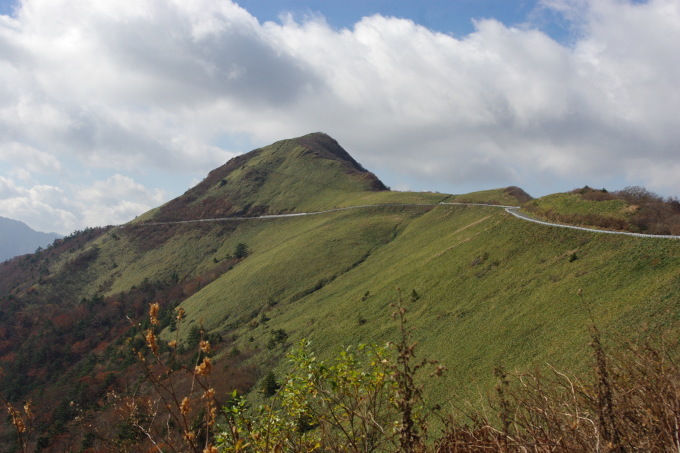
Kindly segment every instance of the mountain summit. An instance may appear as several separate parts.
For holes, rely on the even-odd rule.
[[[324,209],[337,203],[349,193],[372,191],[384,191],[388,189],[375,175],[364,168],[329,135],[322,133],[313,133],[301,137],[279,141],[268,146],[251,151],[232,159],[222,166],[210,172],[204,180],[181,196],[162,206],[154,215],[154,220],[165,221],[213,217],[269,214],[292,212],[308,209]]]
[[[39,247],[46,247],[53,241],[61,236],[55,233],[49,233],[37,232],[24,223],[16,220],[0,217],[0,260],[5,260],[15,256],[24,254],[31,253]]]

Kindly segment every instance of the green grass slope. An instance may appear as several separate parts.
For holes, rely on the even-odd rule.
[[[618,199],[610,200],[592,200],[584,199],[581,193],[560,193],[550,195],[533,200],[528,204],[545,211],[554,211],[566,215],[593,215],[625,220],[630,217],[634,211],[628,203],[623,200]]]
[[[230,336],[239,350],[248,352],[253,363],[277,365],[290,345],[302,337],[311,338],[320,352],[331,355],[338,347],[359,342],[384,342],[397,332],[390,316],[400,286],[423,355],[443,361],[451,371],[443,388],[465,388],[468,394],[491,379],[492,368],[501,363],[511,368],[526,368],[550,363],[575,370],[587,364],[588,326],[592,319],[610,336],[630,336],[659,331],[678,333],[680,314],[680,241],[622,237],[548,227],[519,220],[494,207],[436,205],[440,202],[480,202],[517,205],[530,199],[520,188],[507,188],[462,195],[390,192],[323,133],[283,141],[242,156],[213,172],[199,185],[144,218],[159,220],[286,212],[308,212],[342,206],[381,204],[431,204],[436,206],[395,206],[371,207],[293,218],[178,225],[135,225],[110,231],[89,245],[99,249],[98,258],[91,266],[97,276],[85,286],[84,292],[114,294],[149,281],[167,281],[173,274],[183,280],[208,275],[215,275],[183,303],[190,325],[201,325],[208,331]],[[618,216],[627,208],[609,202],[583,200],[576,194],[560,194],[538,200],[540,206],[568,212],[587,214]],[[228,270],[221,267],[241,242],[247,244],[252,254]],[[268,349],[273,330],[284,329],[290,337],[285,346]]]
[[[584,197],[584,193],[577,192],[551,194],[525,203],[523,208],[538,218],[568,224],[586,226],[596,226],[609,229],[630,230],[630,221],[638,207],[630,204],[623,199],[596,199]],[[588,190],[587,194],[598,194],[598,191]]]
[[[389,316],[400,286],[419,342],[421,355],[440,360],[452,371],[437,392],[443,399],[452,388],[469,395],[491,380],[493,367],[501,363],[510,368],[525,369],[549,363],[575,372],[588,364],[588,327],[593,319],[609,339],[625,340],[659,331],[677,335],[680,324],[680,241],[604,235],[537,225],[515,219],[498,208],[474,206],[441,206],[433,208],[383,207],[249,225],[247,235],[238,236],[249,243],[254,254],[184,303],[192,322],[200,323],[210,331],[231,333],[239,350],[254,354],[252,362],[276,364],[291,344],[303,337],[311,339],[322,354],[332,355],[340,346],[365,342],[383,342],[395,337],[396,327]],[[273,331],[284,329],[290,337],[286,347],[267,348]]]
[[[676,338],[680,331],[680,241],[608,235],[539,225],[515,218],[496,206],[443,205],[439,202],[467,202],[518,205],[530,197],[515,187],[454,196],[445,194],[390,192],[327,135],[313,135],[282,141],[231,160],[185,194],[122,227],[84,233],[36,256],[3,264],[4,275],[13,275],[18,285],[0,281],[4,324],[0,326],[1,353],[7,363],[14,359],[10,332],[29,332],[32,326],[42,326],[39,313],[58,312],[58,303],[85,314],[85,308],[109,313],[101,325],[114,324],[113,316],[141,319],[149,304],[170,294],[188,313],[187,324],[180,332],[185,340],[191,326],[201,325],[210,333],[222,335],[229,347],[262,373],[285,365],[285,352],[300,338],[310,338],[321,357],[334,355],[340,347],[361,342],[383,342],[396,338],[396,325],[390,316],[400,287],[419,345],[418,356],[440,360],[451,371],[432,393],[444,401],[455,393],[471,397],[493,380],[492,369],[500,363],[511,369],[527,369],[549,363],[574,372],[588,365],[588,327],[594,319],[607,340],[631,340],[663,332]],[[379,205],[299,217],[178,224],[157,224],[162,221],[324,210],[359,205]],[[587,207],[560,197],[539,200],[582,213]],[[83,335],[63,362],[88,356]],[[50,318],[44,324],[68,333],[74,330],[65,318],[54,324]],[[102,327],[102,345],[93,341],[90,358],[101,355],[108,331]],[[247,244],[251,254],[241,260],[234,257],[238,244]],[[109,297],[111,306],[97,307],[96,297]],[[288,335],[285,341],[271,342],[282,331]],[[19,309],[36,316],[15,316]],[[168,328],[162,338],[167,341],[172,334]]]

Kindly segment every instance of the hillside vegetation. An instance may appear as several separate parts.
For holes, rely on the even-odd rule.
[[[665,199],[656,194],[638,186],[631,186],[619,191],[594,190],[586,186],[568,193],[553,194],[526,202],[522,207],[539,218],[568,224],[659,235],[680,235],[680,201],[672,197]]]
[[[320,359],[334,357],[344,346],[399,340],[399,321],[391,318],[400,287],[419,356],[436,359],[450,371],[424,390],[426,395],[443,407],[474,401],[496,381],[492,370],[501,364],[508,370],[530,370],[548,364],[574,374],[590,368],[589,325],[598,325],[605,347],[652,339],[660,333],[676,339],[680,331],[680,241],[607,235],[548,227],[516,219],[497,206],[439,205],[440,201],[520,205],[530,198],[518,187],[460,195],[392,192],[323,133],[282,141],[231,160],[185,194],[126,225],[77,232],[41,252],[0,264],[0,365],[4,370],[0,393],[15,402],[30,399],[45,410],[35,422],[36,444],[59,450],[78,443],[104,448],[105,439],[117,438],[118,445],[143,445],[147,437],[119,412],[121,401],[111,399],[137,390],[146,395],[141,363],[150,329],[158,335],[159,354],[169,354],[168,341],[178,340],[177,361],[190,368],[203,356],[194,354],[201,339],[210,339],[215,391],[220,404],[227,402],[231,391],[250,392],[251,402],[264,400],[257,391],[270,373],[282,377],[290,368],[284,356],[303,339],[309,340]],[[380,205],[299,217],[165,224],[161,222],[234,216],[304,212],[362,205]],[[625,218],[625,207],[616,199],[597,212]],[[148,311],[151,303],[158,303],[158,325],[149,322]],[[76,417],[99,428],[95,439]],[[11,445],[12,434],[8,430],[0,444]],[[549,206],[552,199],[544,196],[535,206]],[[573,212],[587,212],[582,205],[568,205]],[[178,306],[187,314],[178,327]],[[667,351],[676,357],[677,344]]]

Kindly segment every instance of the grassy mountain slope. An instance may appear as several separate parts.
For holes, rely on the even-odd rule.
[[[631,205],[623,200],[617,199],[599,201],[584,199],[579,193],[564,193],[549,195],[533,201],[532,205],[548,211],[553,210],[561,213],[565,215],[580,215],[587,214],[624,220],[630,217],[635,210]]]
[[[293,343],[301,337],[311,338],[320,351],[337,351],[338,345],[390,340],[397,330],[389,320],[398,286],[408,302],[414,289],[418,299],[407,304],[423,355],[439,359],[452,370],[446,387],[456,382],[456,388],[469,394],[491,379],[491,369],[500,362],[511,368],[526,368],[550,363],[574,370],[587,364],[588,327],[592,317],[607,335],[634,335],[662,330],[678,333],[680,314],[678,266],[680,262],[680,243],[643,240],[554,229],[515,220],[495,207],[439,207],[433,209],[393,208],[329,215],[310,224],[306,219],[287,220],[295,231],[311,228],[315,233],[291,237],[282,229],[270,226],[262,239],[276,244],[261,248],[253,235],[253,256],[184,303],[192,318],[217,331],[235,327],[239,350],[262,350],[265,357],[282,353],[265,350],[272,331],[284,328]],[[270,321],[255,326],[247,322],[260,319],[263,312]],[[311,292],[299,299],[300,290]],[[253,360],[264,360],[258,354]],[[353,241],[350,251],[347,241]]]
[[[400,287],[419,343],[418,356],[438,359],[451,370],[430,393],[445,401],[455,393],[471,399],[492,380],[492,368],[502,362],[508,368],[526,369],[550,363],[573,372],[588,365],[588,325],[594,320],[609,340],[664,333],[677,336],[680,331],[680,241],[625,237],[549,227],[525,222],[491,206],[438,205],[443,201],[517,205],[530,199],[520,188],[507,188],[462,195],[392,192],[326,135],[316,134],[283,141],[233,159],[180,197],[123,226],[79,232],[36,254],[0,264],[0,366],[6,369],[1,391],[16,398],[53,398],[47,404],[62,408],[45,419],[45,436],[56,442],[55,426],[66,426],[74,416],[66,408],[74,398],[90,411],[105,411],[104,396],[111,389],[119,391],[132,385],[135,357],[128,345],[140,347],[139,332],[144,329],[149,303],[160,302],[165,342],[173,335],[173,308],[180,303],[189,315],[180,333],[186,344],[194,327],[201,326],[217,340],[216,372],[223,375],[225,393],[234,385],[244,390],[272,369],[283,369],[285,352],[300,338],[310,338],[321,357],[333,354],[343,345],[387,341],[397,334],[391,306]],[[306,216],[179,224],[158,224],[165,221],[324,210],[337,206],[382,205]],[[249,256],[235,257],[238,244],[247,244]],[[237,384],[232,374],[237,367],[247,371]],[[286,332],[284,341],[272,341],[277,333]]]

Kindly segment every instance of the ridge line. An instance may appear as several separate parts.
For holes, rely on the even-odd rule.
[[[119,225],[118,228],[129,228],[136,227],[181,224],[215,222],[241,221],[250,220],[261,220],[296,217],[315,215],[354,209],[396,206],[406,207],[410,206],[419,207],[431,207],[443,205],[472,206],[484,206],[502,208],[509,214],[519,219],[547,226],[579,230],[588,232],[631,236],[649,238],[672,239],[680,239],[680,236],[674,235],[655,235],[649,234],[607,230],[546,222],[532,218],[524,214],[517,212],[520,206],[515,206],[481,203],[447,202],[441,202],[437,203],[392,203],[359,205],[336,208],[326,210],[285,214],[272,214],[257,216],[224,217],[200,219],[181,220],[161,222],[151,222]]]

